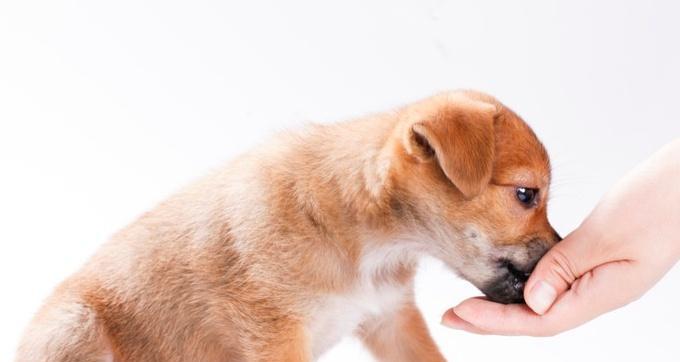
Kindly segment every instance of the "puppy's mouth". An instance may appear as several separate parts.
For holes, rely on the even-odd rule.
[[[508,259],[501,259],[498,262],[499,275],[480,290],[492,301],[505,304],[520,303],[524,303],[524,287],[533,269],[533,265],[529,268],[523,268],[517,265]]]

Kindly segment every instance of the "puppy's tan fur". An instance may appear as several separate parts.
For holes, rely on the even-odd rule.
[[[177,194],[112,237],[85,266],[56,289],[26,331],[17,356],[18,361],[301,361],[314,360],[346,333],[355,333],[380,361],[443,361],[414,302],[412,285],[417,256],[424,253],[438,257],[478,286],[494,276],[493,260],[497,257],[529,258],[522,252],[530,239],[554,234],[545,215],[545,194],[550,179],[547,154],[529,128],[516,115],[490,96],[475,92],[456,91],[440,94],[395,111],[337,124],[311,126],[299,132],[282,134]],[[531,211],[519,206],[513,196],[513,185],[541,188],[542,200]]]

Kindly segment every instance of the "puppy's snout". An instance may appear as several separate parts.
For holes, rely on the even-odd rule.
[[[505,259],[500,261],[499,266],[499,277],[486,288],[482,291],[493,301],[506,304],[515,303],[524,303],[523,293],[525,285],[533,269],[533,264],[529,267],[522,267],[509,260]]]
[[[507,261],[505,266],[509,275],[518,282],[517,285],[522,287],[522,290],[524,284],[528,279],[530,275],[533,270],[533,267],[529,268],[529,270],[525,271],[521,269],[516,266],[511,262]]]
[[[548,234],[545,238],[538,238],[534,239],[522,246],[523,251],[519,253],[521,256],[510,257],[498,260],[496,266],[496,278],[489,283],[482,290],[490,300],[497,302],[506,304],[517,303],[524,303],[524,289],[525,285],[536,265],[543,255],[556,243],[562,240],[561,236],[553,230],[552,235]]]

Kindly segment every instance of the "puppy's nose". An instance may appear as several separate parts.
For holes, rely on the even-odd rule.
[[[515,303],[524,303],[523,293],[525,285],[531,273],[531,269],[523,269],[518,266],[509,260],[502,260],[499,269],[501,275],[481,290],[493,301],[506,304]]]
[[[525,302],[523,297],[525,285],[530,276],[533,267],[526,271],[521,269],[516,266],[512,262],[508,262],[506,266],[508,275],[507,282],[511,291],[512,298],[512,302],[519,303]]]
[[[508,271],[508,272],[517,282],[522,284],[521,287],[523,288],[524,283],[527,281],[533,269],[533,267],[529,270],[528,271],[524,271],[515,266],[512,262],[507,262],[506,267]]]

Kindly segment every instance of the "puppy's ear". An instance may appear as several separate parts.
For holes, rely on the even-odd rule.
[[[494,137],[494,121],[497,111],[494,105],[480,101],[463,98],[448,101],[444,104],[439,104],[434,110],[423,115],[424,119],[415,121],[410,128],[407,137],[407,152],[419,160],[424,162],[434,159],[448,179],[457,187],[466,198],[472,198],[479,194],[490,181],[494,159],[495,142]]]

